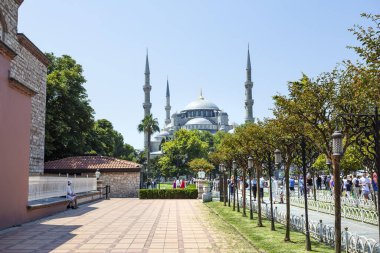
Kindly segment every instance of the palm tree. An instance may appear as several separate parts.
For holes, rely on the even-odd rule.
[[[158,132],[160,131],[159,126],[159,124],[157,118],[153,118],[153,116],[154,115],[150,114],[144,117],[144,118],[138,126],[137,128],[139,132],[139,133],[144,132],[147,136],[147,146],[145,151],[146,153],[147,160],[147,164],[148,172],[149,172],[150,159],[151,141],[150,141],[152,133]]]

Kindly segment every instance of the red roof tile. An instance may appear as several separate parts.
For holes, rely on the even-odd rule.
[[[142,167],[140,164],[129,161],[119,159],[111,157],[101,156],[77,156],[73,157],[69,157],[58,160],[46,162],[44,168],[49,170],[54,169],[60,170],[61,169],[67,170],[68,169],[134,169]]]

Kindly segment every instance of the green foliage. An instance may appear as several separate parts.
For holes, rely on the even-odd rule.
[[[189,166],[192,171],[196,172],[203,171],[207,173],[212,171],[215,167],[205,159],[203,158],[195,158],[189,162]]]
[[[182,129],[175,133],[173,140],[168,141],[164,143],[162,148],[164,153],[164,155],[160,157],[158,163],[161,169],[162,175],[169,177],[182,175],[186,175],[190,173],[187,163],[192,160],[196,158],[206,158],[208,149],[208,144],[200,139],[199,133]]]
[[[64,157],[84,154],[87,150],[87,138],[93,126],[94,121],[93,116],[94,111],[90,105],[84,85],[86,81],[83,75],[83,71],[82,66],[76,63],[76,61],[69,56],[65,55],[61,57],[57,57],[52,54],[46,54],[52,64],[48,67],[46,105],[46,121],[45,144],[45,160],[50,160],[59,159]]]
[[[83,75],[83,71],[82,66],[69,56],[65,55],[61,57],[57,57],[52,54],[46,54],[52,63],[48,68],[47,84],[46,107],[45,157],[47,161],[72,156],[87,154],[95,154],[120,158],[130,160],[135,160],[136,153],[133,147],[124,143],[124,139],[120,133],[113,129],[112,123],[104,119],[100,119],[95,122],[93,117],[94,111],[90,105],[84,85],[86,81]]]
[[[140,199],[197,199],[198,195],[198,190],[196,189],[190,188],[186,188],[184,189],[140,189],[138,194]]]

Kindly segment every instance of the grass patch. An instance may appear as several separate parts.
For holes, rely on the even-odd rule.
[[[305,252],[305,235],[301,233],[292,231],[290,235],[291,242],[284,242],[285,230],[284,225],[276,223],[275,225],[276,231],[270,231],[270,221],[263,219],[263,227],[257,227],[257,215],[255,212],[253,221],[249,219],[249,213],[247,210],[247,217],[242,217],[242,213],[232,211],[232,208],[224,207],[222,202],[210,202],[205,204],[213,211],[226,223],[238,230],[241,234],[244,237],[254,245],[258,250],[270,253],[294,253]],[[322,243],[320,243],[312,239],[312,252],[334,253],[334,249]]]

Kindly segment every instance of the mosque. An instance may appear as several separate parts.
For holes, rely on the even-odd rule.
[[[208,131],[214,134],[218,131],[221,131],[233,133],[233,127],[229,122],[228,113],[223,111],[214,103],[205,99],[201,90],[199,98],[191,102],[182,110],[171,115],[170,114],[171,107],[170,102],[170,96],[169,83],[167,80],[166,95],[166,104],[165,108],[166,114],[165,125],[161,132],[151,138],[151,148],[150,153],[152,158],[162,154],[161,145],[164,141],[172,139],[174,135],[174,133],[180,129],[195,130]],[[251,78],[251,68],[250,53],[248,48],[245,89],[245,108],[246,114],[245,121],[254,121],[252,113],[253,102],[252,95],[252,90],[253,84]],[[149,60],[147,54],[146,58],[145,75],[145,84],[143,87],[145,98],[143,105],[144,111],[144,116],[149,115],[151,107],[150,96],[151,87],[150,82],[150,77]],[[145,149],[148,145],[147,135],[145,135],[144,143]]]

